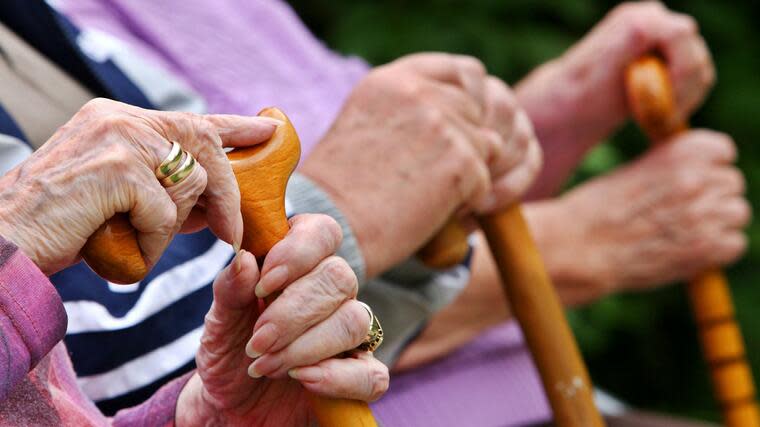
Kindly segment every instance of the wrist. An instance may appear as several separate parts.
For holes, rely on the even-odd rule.
[[[175,427],[222,425],[215,417],[216,412],[210,406],[208,402],[203,395],[203,383],[196,371],[187,382],[180,393],[177,403],[175,415]]]
[[[609,92],[601,82],[608,80],[603,74],[609,72],[602,66],[577,60],[571,51],[564,55],[544,64],[532,72],[518,84],[515,91],[518,101],[531,118],[540,141],[544,143],[554,141],[561,143],[564,151],[582,155],[617,128],[626,118],[625,105],[621,105]]]
[[[47,274],[48,272],[45,265],[41,262],[37,253],[33,250],[34,246],[25,238],[19,227],[7,220],[8,216],[3,210],[0,210],[0,237],[13,244],[44,273]]]
[[[526,204],[525,209],[526,217],[542,256],[548,273],[564,305],[570,307],[589,303],[611,292],[606,273],[604,255],[593,250],[593,236],[588,236],[588,229],[583,223],[584,215],[579,215],[579,211],[573,205],[573,201],[564,196],[554,199]]]

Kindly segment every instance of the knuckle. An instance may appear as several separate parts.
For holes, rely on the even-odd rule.
[[[424,113],[423,119],[424,127],[432,134],[439,137],[445,135],[447,123],[446,122],[444,113],[440,109],[436,108],[428,108]]]
[[[344,305],[344,310],[341,311],[343,331],[351,348],[355,347],[363,342],[367,335],[368,329],[368,316],[366,310],[354,300],[351,300]]]
[[[472,75],[481,77],[485,76],[487,71],[485,65],[481,61],[474,57],[470,56],[459,56],[458,59],[460,68],[464,73]]]
[[[343,237],[342,229],[338,222],[332,217],[328,215],[319,214],[315,216],[315,229],[327,240],[329,248],[334,250],[335,248],[339,247]]]
[[[371,390],[369,398],[370,401],[374,401],[380,398],[389,388],[389,372],[388,367],[378,361],[375,361],[370,369],[370,378]]]
[[[119,143],[114,143],[108,150],[103,152],[103,157],[99,162],[104,169],[123,176],[129,170],[133,167],[133,162],[131,161],[132,155],[130,147]]]
[[[698,33],[699,27],[697,20],[693,17],[689,15],[685,14],[678,14],[677,16],[681,23],[682,23],[682,27],[685,33],[694,34]]]
[[[325,277],[325,284],[332,287],[342,295],[353,296],[358,292],[358,281],[353,271],[346,261],[342,258],[337,256],[332,256],[327,258],[323,265],[323,273]]]
[[[752,218],[753,213],[752,212],[752,207],[746,199],[741,199],[740,204],[739,220],[740,226],[744,227],[744,226],[748,225]]]
[[[190,122],[193,126],[192,127],[194,135],[199,139],[203,140],[207,143],[211,142],[216,145],[218,145],[219,141],[215,127],[205,119],[201,116],[198,116],[191,113],[185,113],[190,115]]]
[[[689,170],[680,170],[675,173],[673,181],[674,188],[679,192],[688,195],[698,193],[701,189],[702,185],[702,181],[698,175]]]
[[[100,113],[107,110],[111,107],[117,104],[117,102],[110,100],[106,98],[98,97],[100,98],[95,98],[87,102],[80,110],[80,112],[88,115]]]

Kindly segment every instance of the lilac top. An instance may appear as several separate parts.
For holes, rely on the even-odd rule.
[[[116,37],[127,43],[139,53],[181,78],[205,98],[210,112],[255,115],[264,107],[277,106],[287,112],[300,136],[304,157],[325,133],[351,89],[369,71],[369,65],[357,58],[347,58],[331,51],[312,35],[289,6],[279,1],[220,0],[211,2],[204,0],[67,0],[56,2],[60,10],[82,27],[100,30]]]
[[[60,297],[46,276],[14,245],[0,237],[0,425],[69,425],[73,426],[138,425],[167,426],[173,424],[176,404],[180,391],[191,374],[184,376],[171,382],[158,391],[153,397],[139,406],[121,411],[111,420],[103,416],[77,385],[76,378],[65,346],[61,341],[66,329],[67,318]]]
[[[279,1],[218,0],[211,4],[204,0],[67,0],[60,3],[63,11],[82,27],[101,30],[125,41],[144,55],[175,73],[206,98],[211,112],[253,114],[268,104],[282,106],[295,122],[307,154],[337,115],[350,90],[369,68],[361,60],[342,57],[330,51],[312,36],[289,6]],[[489,331],[465,347],[440,361],[392,378],[390,391],[372,407],[378,419],[386,426],[459,426],[466,425],[491,426],[520,425],[549,419],[550,411],[538,376],[517,325],[505,324]]]

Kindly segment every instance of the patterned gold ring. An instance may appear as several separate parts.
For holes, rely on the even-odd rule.
[[[370,321],[368,329],[368,333],[365,341],[356,348],[356,350],[374,352],[383,343],[383,330],[378,319],[374,314],[371,308],[366,304],[360,301],[356,301],[366,309],[370,316]]]
[[[175,171],[180,164],[183,156],[183,151],[180,145],[176,142],[172,142],[172,146],[170,152],[159,166],[155,171],[156,177],[160,180],[164,179]]]
[[[195,166],[196,162],[193,156],[189,153],[183,151],[184,155],[184,160],[180,167],[174,172],[170,175],[160,180],[161,184],[165,187],[170,187],[179,183],[187,177],[191,173]]]

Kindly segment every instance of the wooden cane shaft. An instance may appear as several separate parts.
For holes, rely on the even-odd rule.
[[[268,143],[241,150],[235,150],[228,155],[241,192],[241,211],[243,215],[244,229],[242,248],[251,252],[259,259],[263,259],[272,247],[286,236],[289,230],[284,201],[287,182],[300,157],[300,144],[296,132],[288,118],[279,110],[270,108],[262,111],[260,115],[282,120],[286,123],[279,126]],[[376,423],[369,407],[365,402],[321,397],[309,393],[308,398],[311,407],[321,427],[376,427]]]
[[[593,386],[565,316],[564,310],[544,266],[538,250],[519,206],[515,205],[500,212],[479,219],[500,272],[504,289],[516,318],[521,326],[532,355],[541,376],[545,390],[553,411],[555,424],[560,427],[596,427],[605,425],[593,401]]]
[[[703,353],[710,370],[715,396],[722,409],[725,424],[729,427],[760,427],[760,411],[756,399],[756,391],[750,367],[746,359],[744,344],[739,327],[734,316],[734,308],[728,284],[720,270],[714,269],[703,273],[691,280],[687,287],[688,294],[697,326]],[[684,120],[677,116],[672,87],[665,64],[659,58],[649,55],[636,61],[628,67],[626,74],[626,88],[631,108],[637,122],[655,144],[687,128]]]

